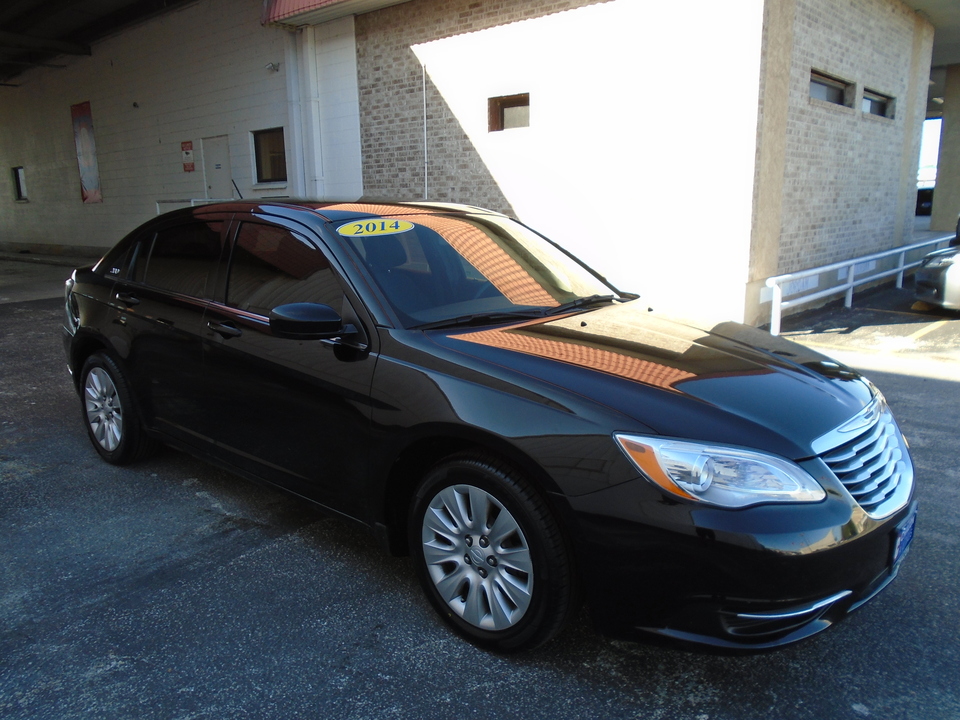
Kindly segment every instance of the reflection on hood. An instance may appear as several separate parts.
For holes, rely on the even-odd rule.
[[[594,311],[545,321],[538,320],[505,327],[456,334],[456,339],[580,366],[668,390],[680,391],[680,385],[693,380],[770,374],[778,368],[843,379],[843,373],[855,378],[857,374],[830,362],[817,352],[754,328],[731,322],[722,323],[708,331],[648,313],[632,302]]]
[[[619,351],[614,351],[567,339],[552,339],[544,336],[542,325],[537,327],[538,331],[530,332],[529,325],[507,329],[489,330],[458,336],[459,339],[586,367],[628,379],[671,390],[674,383],[697,376],[693,373],[669,366],[660,361],[647,360]]]

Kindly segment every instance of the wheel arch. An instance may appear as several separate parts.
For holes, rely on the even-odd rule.
[[[112,351],[110,344],[102,337],[89,333],[78,332],[71,343],[68,361],[70,366],[73,381],[75,388],[79,389],[80,383],[80,372],[87,359],[93,354],[100,351],[110,353],[113,358],[119,362],[116,353]]]
[[[381,503],[376,521],[385,527],[388,548],[392,555],[404,556],[409,554],[406,529],[411,500],[420,481],[430,469],[446,458],[458,454],[473,453],[511,466],[524,475],[534,486],[562,526],[565,513],[557,507],[556,498],[561,494],[555,481],[544,468],[520,448],[498,437],[478,432],[466,432],[461,428],[439,427],[420,433],[409,441],[395,456],[385,474]]]

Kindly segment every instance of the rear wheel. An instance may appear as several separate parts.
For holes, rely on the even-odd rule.
[[[83,365],[80,378],[84,421],[92,444],[105,461],[118,465],[127,464],[145,457],[157,447],[157,443],[144,433],[129,386],[116,361],[105,353],[99,352],[91,355]]]
[[[505,652],[525,650],[543,644],[559,632],[575,608],[575,589],[571,564],[562,535],[547,506],[525,478],[514,469],[486,458],[475,456],[461,456],[446,460],[426,475],[414,498],[409,527],[411,550],[423,589],[439,614],[462,636],[482,647]]]

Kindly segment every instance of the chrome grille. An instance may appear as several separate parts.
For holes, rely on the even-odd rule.
[[[913,469],[905,443],[892,415],[880,398],[862,413],[830,435],[841,442],[820,455],[823,460],[866,513],[875,518],[887,517],[905,505],[908,499],[913,477]]]

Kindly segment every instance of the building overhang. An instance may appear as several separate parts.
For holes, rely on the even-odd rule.
[[[361,14],[400,4],[409,0],[264,0],[260,21],[263,25],[293,28],[320,24],[351,15]]]

